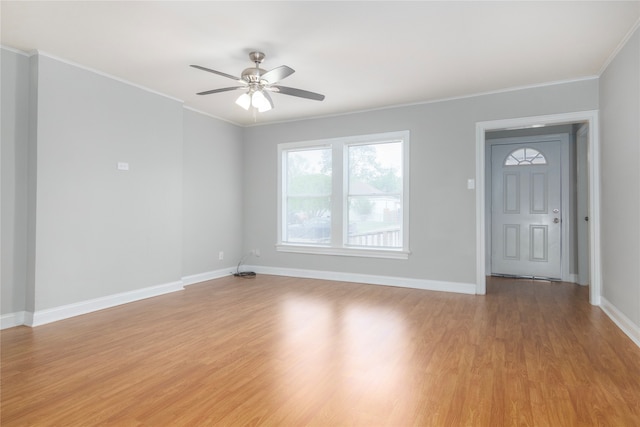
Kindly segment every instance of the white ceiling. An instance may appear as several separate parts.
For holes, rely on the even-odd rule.
[[[247,53],[258,49],[267,55],[262,67],[267,70],[283,64],[297,70],[281,84],[327,95],[321,102],[274,93],[275,109],[257,116],[257,123],[322,116],[415,103],[597,75],[640,18],[640,1],[541,1],[537,2],[433,1],[280,2],[144,1],[116,2],[15,2],[1,1],[1,45],[29,52],[35,50],[86,66],[184,101],[186,106],[244,126],[254,124],[254,116],[233,103],[241,92],[237,91],[197,97],[196,92],[235,85],[232,80],[188,67],[197,64],[238,76],[244,68],[252,66]]]

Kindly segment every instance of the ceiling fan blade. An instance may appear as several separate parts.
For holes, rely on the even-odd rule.
[[[269,85],[275,83],[287,77],[296,71],[286,65],[282,65],[284,66],[277,67],[271,70],[260,76],[260,80],[265,80]]]
[[[239,86],[235,87],[229,87],[217,89],[210,90],[202,92],[197,93],[197,95],[205,95],[229,91],[240,89],[246,89],[246,86]]]
[[[325,96],[321,94],[295,88],[288,87],[284,86],[274,85],[267,88],[276,92],[288,95],[321,101],[324,100]]]
[[[273,101],[271,97],[267,91],[263,91],[263,93],[269,104],[271,110],[274,106]]]
[[[225,77],[238,81],[242,82],[243,80],[238,77],[225,73],[211,69],[197,65],[190,65],[191,67],[216,74]]]

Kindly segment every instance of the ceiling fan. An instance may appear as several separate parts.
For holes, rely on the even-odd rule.
[[[296,72],[286,65],[280,66],[268,71],[261,69],[260,66],[265,57],[264,53],[256,51],[249,53],[249,58],[255,63],[255,67],[247,68],[241,73],[241,77],[236,77],[232,75],[197,65],[191,65],[191,67],[216,74],[236,81],[241,84],[237,86],[209,90],[197,93],[197,95],[205,95],[235,90],[246,90],[235,102],[247,111],[252,106],[260,112],[268,111],[274,107],[272,99],[268,92],[279,93],[304,98],[321,101],[326,97],[324,95],[304,90],[278,85],[276,83]]]

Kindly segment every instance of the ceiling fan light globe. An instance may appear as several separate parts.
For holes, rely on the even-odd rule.
[[[272,109],[271,105],[269,103],[265,103],[264,105],[257,109],[260,113],[268,111]]]
[[[243,109],[248,110],[252,103],[252,99],[250,95],[248,93],[244,93],[236,100],[236,104],[243,108]]]
[[[255,91],[252,97],[251,105],[255,108],[260,112],[267,111],[271,109],[271,105],[265,96],[262,91]]]

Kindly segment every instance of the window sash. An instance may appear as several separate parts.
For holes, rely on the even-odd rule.
[[[366,143],[346,144],[344,172],[348,178],[344,188],[345,198],[343,217],[344,217],[344,230],[343,245],[350,247],[403,249],[403,192],[404,172],[403,152],[404,140],[393,139]],[[385,191],[376,186],[371,180],[364,177],[357,179],[354,169],[359,169],[363,167],[358,161],[363,162],[362,158],[353,162],[354,158],[354,148],[370,147],[376,150],[375,156],[376,168],[381,167],[384,172],[385,167],[379,161],[378,147],[391,144],[397,144],[400,159],[394,159],[397,163],[397,174],[400,180],[400,191]],[[361,207],[353,207],[356,202],[360,202]],[[386,169],[391,169],[393,165],[388,165]],[[382,171],[378,168],[375,172]],[[355,183],[359,184],[357,189]]]

